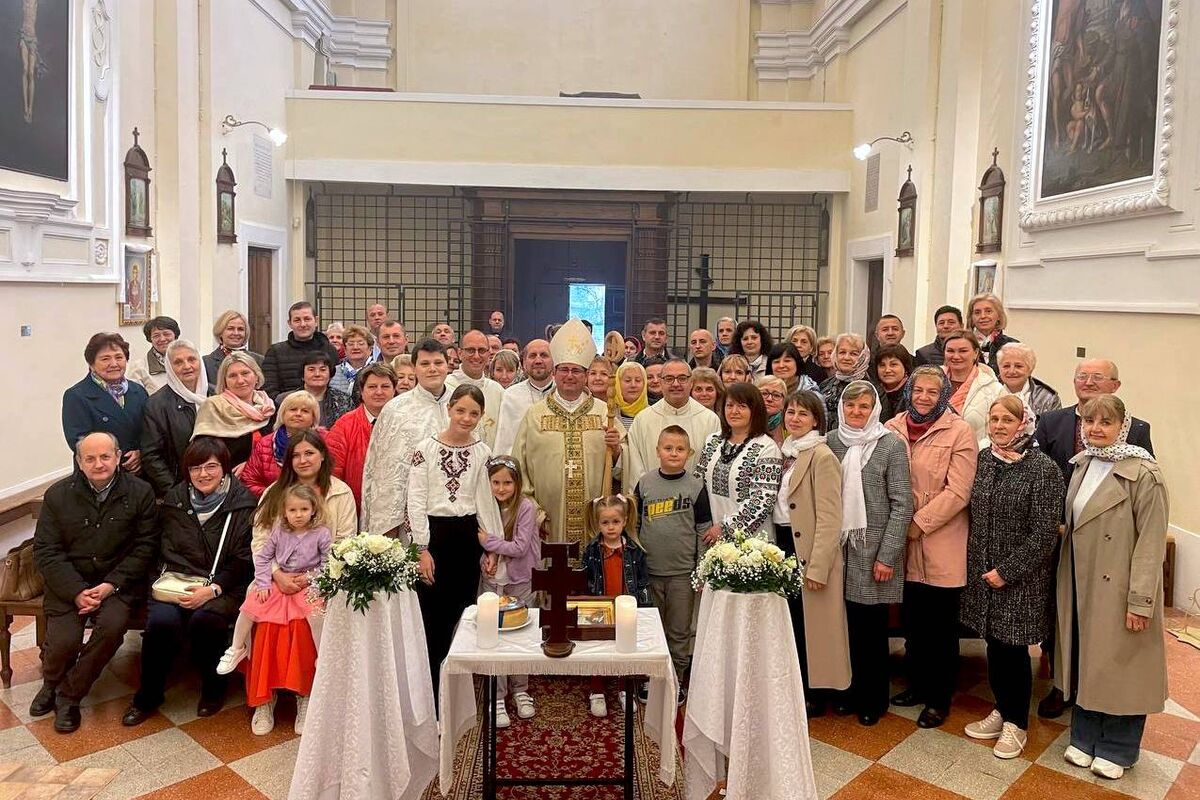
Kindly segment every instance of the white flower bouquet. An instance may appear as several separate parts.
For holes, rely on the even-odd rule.
[[[419,580],[419,551],[416,546],[378,534],[362,533],[336,541],[324,568],[317,572],[311,583],[311,591],[325,602],[340,594],[344,594],[346,603],[364,614],[378,591],[390,594],[412,588]]]
[[[739,530],[733,532],[732,536],[722,538],[705,553],[692,577],[693,587],[698,590],[706,586],[741,593],[772,592],[787,596],[797,596],[803,587],[803,571],[794,556],[785,556],[782,550],[775,545]]]

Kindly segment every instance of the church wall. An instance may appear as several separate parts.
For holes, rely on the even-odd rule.
[[[583,0],[568,3],[539,0],[510,0],[501,4],[488,0],[396,0],[401,20],[396,50],[405,63],[400,91],[477,94],[558,96],[559,92],[601,91],[633,93],[652,99],[747,99],[747,58],[750,0],[641,0],[618,3],[601,0]]]

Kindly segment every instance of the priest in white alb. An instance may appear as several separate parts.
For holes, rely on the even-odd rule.
[[[479,439],[493,449],[495,443],[504,391],[504,387],[483,373],[490,357],[490,350],[486,336],[478,330],[472,330],[463,335],[459,348],[461,366],[451,374],[449,382],[456,385],[469,384],[480,389],[484,396],[485,406],[475,432]]]
[[[596,354],[596,347],[589,331],[578,319],[572,319],[560,328],[549,345],[554,364],[554,390],[527,411],[516,436],[512,454],[521,466],[525,491],[545,510],[551,542],[585,542],[584,509],[591,500],[604,494],[605,458],[619,459],[624,432],[623,426],[606,427],[607,405],[585,392],[587,371]]]
[[[407,487],[411,456],[420,441],[445,429],[448,423],[447,405],[452,389],[447,384],[448,363],[444,345],[435,340],[427,339],[418,344],[412,356],[418,384],[411,390],[394,398],[384,406],[374,424],[363,472],[361,531],[382,534],[400,533],[406,537],[410,533],[407,518]]]
[[[554,388],[552,369],[553,365],[549,342],[543,339],[535,339],[528,342],[522,355],[522,366],[527,378],[508,387],[504,392],[499,419],[498,430],[492,450],[495,455],[511,455],[518,430],[525,417],[526,412],[536,403],[545,398]]]
[[[630,493],[644,474],[658,467],[657,445],[659,435],[664,428],[673,425],[681,427],[688,433],[691,449],[686,468],[689,472],[694,465],[697,454],[710,435],[721,430],[718,416],[691,397],[691,369],[682,359],[672,359],[664,365],[660,376],[664,397],[636,416],[628,432],[625,450],[627,457],[624,461],[622,479],[625,492]]]

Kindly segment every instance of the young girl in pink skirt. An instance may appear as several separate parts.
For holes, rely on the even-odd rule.
[[[320,601],[312,599],[306,591],[285,594],[276,587],[272,578],[274,564],[287,573],[305,573],[323,568],[329,555],[332,541],[331,531],[322,524],[323,503],[319,495],[309,486],[297,483],[286,490],[282,517],[276,523],[261,550],[254,556],[255,574],[254,582],[241,607],[234,629],[233,640],[216,668],[219,674],[231,673],[240,661],[248,656],[251,630],[255,623],[286,626],[295,619],[306,619],[311,627],[314,646],[319,648],[321,616],[315,613],[322,607]]]

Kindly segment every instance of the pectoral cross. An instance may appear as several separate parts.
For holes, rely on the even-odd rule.
[[[574,642],[568,637],[568,630],[578,623],[578,609],[567,609],[567,596],[586,594],[587,590],[586,574],[584,570],[570,568],[570,560],[579,556],[579,544],[575,542],[542,543],[542,555],[550,561],[549,569],[535,568],[532,575],[532,587],[534,591],[546,591],[548,596],[548,607],[541,609],[540,616],[543,632],[542,648],[547,657],[560,658],[568,655],[574,650]]]

